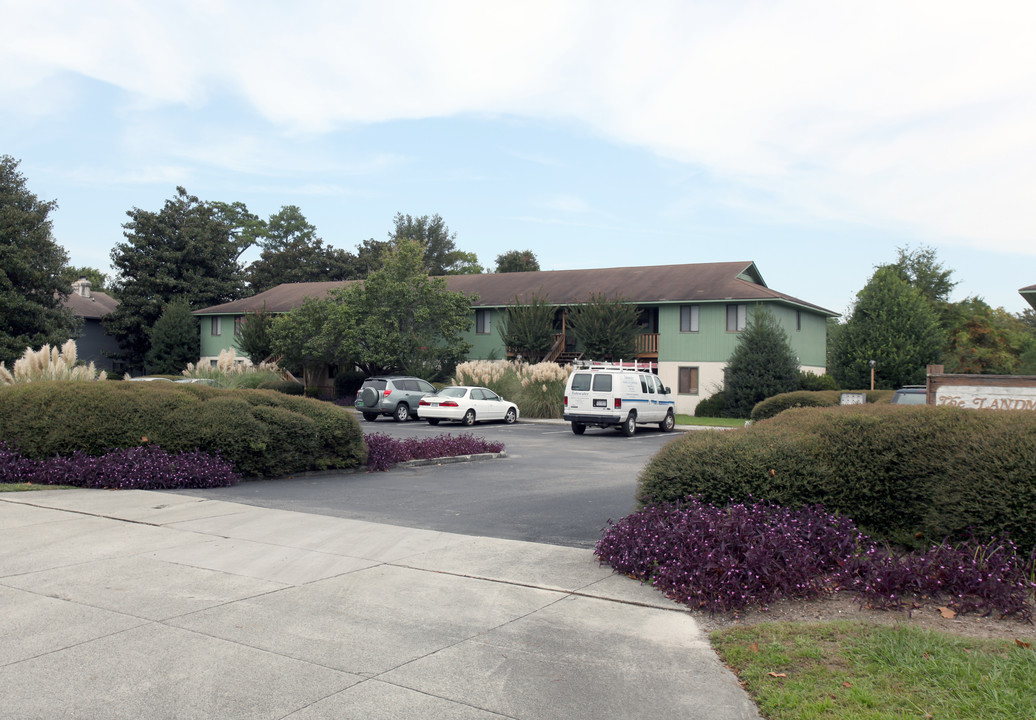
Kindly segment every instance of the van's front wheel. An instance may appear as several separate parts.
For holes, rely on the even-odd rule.
[[[621,431],[625,437],[629,437],[634,435],[636,431],[636,414],[631,411],[621,426]]]
[[[665,418],[659,425],[660,430],[664,433],[670,432],[674,429],[675,425],[675,419],[674,414],[670,411]]]

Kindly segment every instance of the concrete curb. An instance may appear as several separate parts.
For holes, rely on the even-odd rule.
[[[416,467],[432,465],[438,465],[467,462],[472,462],[502,458],[507,458],[506,452],[500,452],[498,453],[483,453],[424,459],[418,459],[401,462],[396,464],[395,467]]]

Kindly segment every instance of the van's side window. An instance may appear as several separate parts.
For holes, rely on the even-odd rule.
[[[588,373],[576,373],[573,377],[571,387],[572,392],[578,391],[585,392],[590,390],[591,382],[591,375]]]
[[[611,392],[612,388],[612,376],[609,374],[597,374],[593,376],[593,390],[596,392]]]
[[[641,375],[641,382],[642,392],[654,394],[654,388],[653,384],[649,381],[649,376],[645,375]]]

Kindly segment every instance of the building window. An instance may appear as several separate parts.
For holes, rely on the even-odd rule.
[[[476,310],[476,334],[489,334],[491,330],[491,310],[486,309],[484,310]]]
[[[234,319],[234,336],[236,337],[241,335],[243,326],[244,324],[245,316],[236,316]]]
[[[221,317],[211,317],[211,335],[216,336],[220,336],[222,328]]]
[[[796,331],[801,331],[802,324],[801,322],[802,318],[801,311],[797,309],[796,314]]]
[[[747,304],[728,304],[726,307],[727,311],[726,330],[729,332],[740,332],[745,330],[747,322]]]
[[[684,394],[697,395],[699,382],[699,368],[695,367],[680,367],[678,370],[678,394]]]
[[[684,305],[680,307],[680,333],[699,332],[699,306],[695,305]]]

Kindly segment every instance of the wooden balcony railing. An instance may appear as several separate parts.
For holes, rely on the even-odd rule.
[[[637,336],[635,343],[635,351],[637,357],[651,356],[658,357],[659,337],[658,333],[646,333]]]

